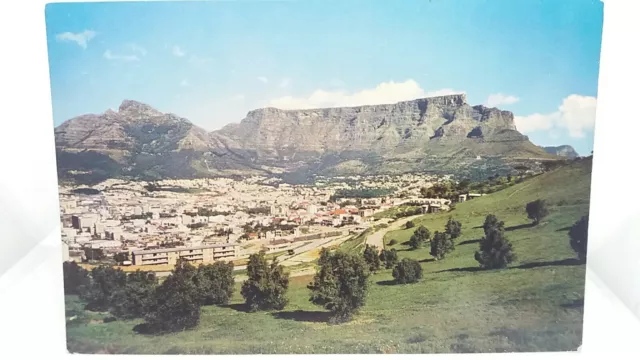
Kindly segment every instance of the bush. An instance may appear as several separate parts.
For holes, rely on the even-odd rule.
[[[363,255],[363,259],[368,266],[369,272],[374,272],[380,269],[381,263],[379,256],[380,253],[377,247],[366,244]]]
[[[389,246],[390,245],[392,246],[397,244],[399,242],[395,239],[393,239],[389,242]]]
[[[198,275],[197,280],[202,302],[205,305],[223,305],[228,303],[232,296],[235,284],[233,274],[234,267],[232,262],[216,262],[212,264],[198,266]]]
[[[385,269],[391,269],[396,265],[398,261],[398,258],[397,251],[394,249],[390,250],[383,250],[380,254],[380,260],[384,265]]]
[[[64,289],[64,293],[67,295],[79,295],[90,283],[89,272],[81,267],[75,262],[68,261],[63,263]]]
[[[129,260],[129,253],[127,252],[121,252],[114,255],[114,261],[118,263],[122,263],[123,262]]]
[[[480,241],[480,251],[475,253],[475,259],[479,262],[481,267],[487,269],[491,269],[504,268],[516,258],[512,245],[505,236],[504,230],[499,227],[491,227],[486,234]]]
[[[461,233],[461,229],[462,225],[459,221],[452,219],[454,218],[450,218],[445,226],[445,232],[449,235],[451,239],[455,239],[459,237]]]
[[[91,269],[91,279],[89,285],[81,293],[81,298],[87,302],[86,309],[93,311],[108,311],[112,304],[112,294],[116,293],[126,286],[126,275],[122,270],[113,268],[109,266],[102,265]]]
[[[545,200],[539,199],[528,203],[525,208],[529,219],[533,220],[534,224],[537,225],[542,219],[548,215],[548,211]]]
[[[431,241],[431,246],[430,253],[436,260],[443,259],[447,253],[451,252],[455,248],[450,236],[446,233],[436,231],[432,240]]]
[[[313,282],[307,286],[311,293],[310,301],[314,304],[322,306],[331,312],[330,323],[337,323],[350,321],[359,308],[364,305],[368,289],[368,280],[369,274],[367,266],[362,257],[349,254],[340,251],[332,254],[327,252],[321,262],[321,267],[314,277]]]
[[[426,241],[428,241],[431,235],[429,230],[423,226],[420,226],[414,233],[411,237],[409,241],[409,244],[412,249],[417,249],[422,247]]]
[[[392,273],[396,283],[401,284],[414,283],[422,278],[423,271],[418,261],[410,259],[404,258],[396,265]]]
[[[415,225],[413,221],[407,221],[405,224],[405,228],[408,229],[415,227]]]
[[[589,215],[586,215],[574,224],[569,230],[570,244],[572,248],[576,253],[579,260],[584,263],[586,262],[587,252],[588,229]]]
[[[244,282],[241,289],[241,293],[250,311],[265,310],[282,310],[288,302],[286,295],[289,284],[289,278],[288,274],[284,272],[284,268],[275,261],[268,265],[265,255],[265,251],[250,255],[247,267],[248,280]]]
[[[196,283],[197,271],[192,265],[183,260],[179,260],[171,274],[155,289],[152,304],[148,313],[146,314],[145,319],[149,328],[153,332],[175,332],[190,329],[195,327],[199,324],[200,316],[201,298]]]
[[[128,273],[126,281],[126,285],[113,293],[110,302],[110,312],[117,317],[127,319],[138,318],[142,318],[150,311],[156,286],[158,282],[154,272],[145,272],[139,270],[133,273]]]
[[[503,221],[499,221],[495,215],[491,214],[487,216],[486,217],[483,226],[485,236],[487,235],[490,229],[495,228],[502,230],[504,230],[504,223]]]

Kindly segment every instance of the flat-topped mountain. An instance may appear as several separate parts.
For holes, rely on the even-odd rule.
[[[125,99],[117,111],[108,110],[102,114],[83,115],[67,121],[55,129],[61,178],[130,176],[143,179],[281,173],[297,176],[394,173],[418,171],[451,172],[470,177],[493,175],[495,171],[508,171],[513,163],[530,159],[555,159],[554,155],[535,145],[517,131],[512,112],[467,104],[465,94],[412,100],[393,104],[302,110],[285,110],[266,108],[250,111],[240,123],[230,124],[220,130],[209,133],[177,115],[162,113],[145,104]]]

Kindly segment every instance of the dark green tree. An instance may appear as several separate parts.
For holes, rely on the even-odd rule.
[[[235,284],[233,274],[234,267],[232,262],[216,262],[212,264],[202,265],[198,267],[198,284],[202,299],[203,305],[222,305],[227,304],[231,298]]]
[[[548,211],[545,200],[539,199],[528,203],[525,208],[529,219],[533,220],[535,225],[539,224],[542,219],[548,215]]]
[[[137,270],[139,271],[127,274],[126,285],[118,289],[111,295],[110,304],[110,312],[117,317],[126,319],[141,318],[145,316],[151,309],[153,302],[155,289],[158,283],[155,273]]]
[[[374,272],[380,269],[381,263],[379,256],[380,253],[377,247],[366,244],[363,254],[363,258],[367,265],[370,272]]]
[[[503,221],[499,221],[495,215],[491,214],[486,216],[485,221],[483,225],[485,236],[487,235],[490,229],[495,228],[499,229],[500,230],[504,230],[504,223]]]
[[[149,310],[145,317],[145,320],[150,330],[158,333],[182,331],[196,327],[199,323],[201,310],[201,297],[196,283],[198,274],[196,268],[184,260],[179,260],[171,274],[156,288],[153,294],[153,300]]]
[[[418,281],[422,278],[423,272],[422,268],[419,262],[415,260],[411,259],[404,258],[397,264],[393,270],[392,275],[397,283],[400,284],[414,283]]]
[[[407,221],[405,224],[405,228],[408,229],[415,227],[415,225],[413,221]]]
[[[64,293],[67,295],[79,295],[83,289],[85,289],[90,283],[90,279],[88,271],[81,267],[76,263],[72,261],[67,261],[63,263],[64,289]]]
[[[104,260],[106,257],[103,250],[99,248],[95,248],[88,247],[84,248],[85,257],[87,261],[97,261]]]
[[[380,259],[386,269],[392,269],[398,261],[398,257],[397,252],[394,248],[390,250],[383,250],[380,254]]]
[[[392,239],[389,243],[390,246],[392,246],[398,243],[399,242],[395,239]]]
[[[365,262],[362,257],[338,251],[334,253],[329,254],[314,277],[313,282],[307,286],[311,293],[310,301],[316,305],[322,306],[331,312],[330,323],[338,323],[350,321],[352,317],[365,302],[369,284],[368,279],[369,275],[368,266]]]
[[[586,215],[576,222],[569,230],[570,244],[572,248],[576,253],[578,258],[581,262],[586,263],[587,253],[588,231],[589,215]]]
[[[123,262],[129,260],[129,253],[127,252],[121,252],[114,255],[114,261],[118,263],[122,263]]]
[[[286,295],[289,284],[289,274],[284,272],[284,267],[278,264],[275,260],[269,265],[266,259],[264,250],[259,253],[250,255],[247,269],[248,279],[242,284],[241,293],[250,311],[265,310],[282,310],[288,302]]]
[[[499,227],[491,227],[485,236],[480,240],[480,250],[475,253],[475,259],[479,262],[481,267],[487,269],[505,268],[509,264],[516,259],[512,244],[510,242],[506,237],[503,229]]]
[[[421,248],[430,238],[431,234],[429,230],[425,227],[424,226],[420,226],[417,230],[415,230],[409,241],[409,244],[411,248],[415,250],[416,249]]]
[[[449,235],[451,239],[455,239],[459,237],[461,233],[462,224],[458,221],[452,218],[449,218],[447,223],[445,226],[445,232]]]
[[[122,270],[113,268],[109,266],[102,265],[92,269],[90,273],[91,281],[84,291],[81,292],[81,298],[87,302],[86,306],[88,310],[97,311],[108,311],[111,306],[111,302],[112,294],[123,288],[126,284],[126,275]]]
[[[437,260],[443,259],[447,253],[453,251],[454,247],[453,242],[448,234],[444,232],[440,232],[436,231],[430,243],[431,247],[430,254]]]

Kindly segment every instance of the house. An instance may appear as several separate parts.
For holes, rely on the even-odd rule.
[[[210,244],[193,247],[169,248],[134,251],[132,254],[133,261],[133,265],[156,265],[160,264],[175,265],[180,258],[191,262],[200,263],[204,263],[231,259],[237,256],[239,246],[236,244]]]
[[[465,194],[460,194],[458,197],[458,202],[462,202],[466,201],[467,197],[467,195]]]

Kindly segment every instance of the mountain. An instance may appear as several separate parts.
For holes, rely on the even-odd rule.
[[[512,112],[467,104],[465,95],[452,95],[400,102],[395,104],[302,110],[259,109],[249,112],[242,121],[210,133],[175,115],[162,113],[145,104],[125,99],[117,111],[108,110],[102,114],[83,115],[67,121],[55,129],[59,174],[60,178],[78,181],[96,181],[109,177],[129,177],[142,179],[181,178],[234,175],[280,174],[291,179],[304,179],[314,175],[376,174],[421,171],[451,173],[472,178],[490,176],[497,172],[509,172],[516,163],[557,159],[554,155],[531,143],[528,138],[517,131]]]
[[[579,157],[579,155],[572,146],[568,145],[561,145],[559,146],[553,146],[543,147],[544,151],[545,151],[550,154],[562,157],[573,159],[577,157]]]

